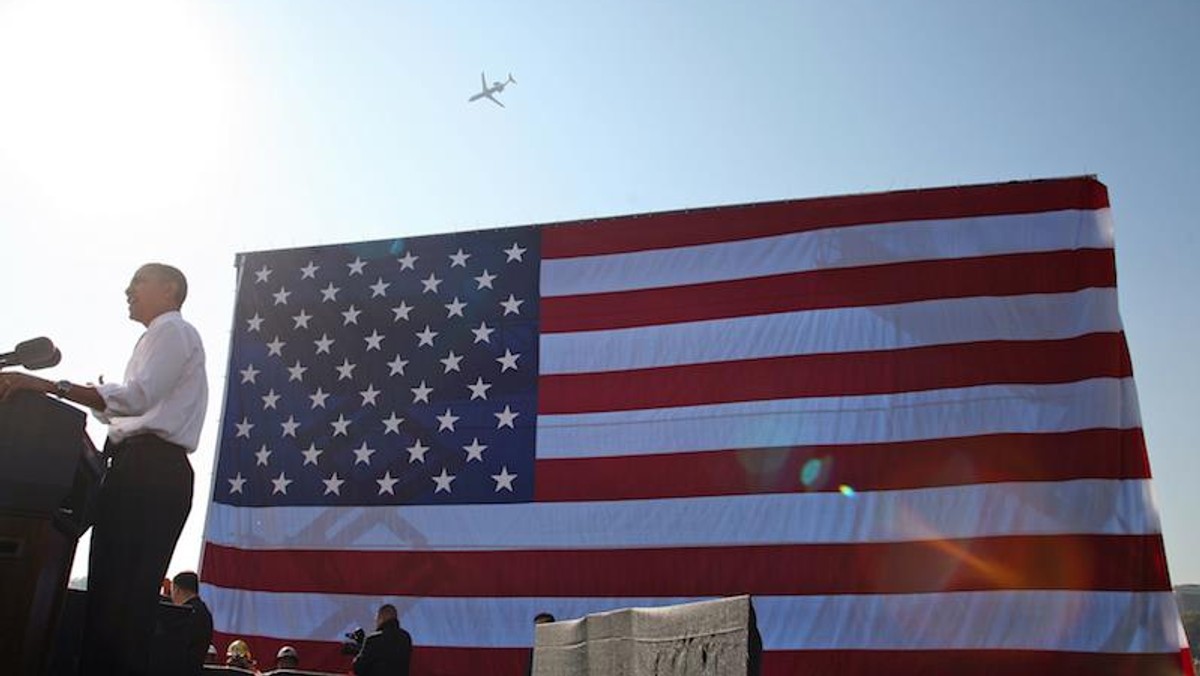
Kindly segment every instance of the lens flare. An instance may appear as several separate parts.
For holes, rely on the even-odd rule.
[[[841,484],[839,487],[839,492],[844,496],[852,498],[856,496],[856,492],[853,487],[846,484]]]
[[[800,477],[802,485],[811,489],[820,477],[823,463],[819,458],[811,458],[803,464]]]

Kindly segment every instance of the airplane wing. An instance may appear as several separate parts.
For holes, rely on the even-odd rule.
[[[495,103],[502,108],[506,106],[502,103],[497,99],[490,93],[486,93],[486,97]]]

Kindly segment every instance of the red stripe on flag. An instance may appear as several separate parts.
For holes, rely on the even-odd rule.
[[[1179,653],[1085,653],[1060,651],[1008,650],[806,650],[765,652],[763,656],[762,676],[777,676],[796,674],[886,674],[890,676],[916,676],[965,674],[995,676],[1024,676],[1073,674],[1091,676],[1178,676],[1182,673]]]
[[[1037,434],[1004,434],[888,443],[744,449],[706,452],[537,460],[535,500],[547,502],[666,498],[747,494],[836,491],[844,484],[860,491],[895,490],[980,483],[1088,479],[1144,479],[1151,478],[1142,430],[1096,429],[1070,432]],[[806,483],[800,479],[806,464],[818,471]]]
[[[891,222],[1044,212],[1071,209],[1097,209],[1109,206],[1106,187],[1092,177],[903,191],[708,208],[552,224],[544,227],[542,238],[542,258],[565,258],[677,247],[756,238],[839,226]]]
[[[538,379],[539,414],[566,414],[629,410],[792,398],[883,394],[995,384],[1044,384],[1074,382],[1090,378],[1130,376],[1132,368],[1122,332],[1090,334],[1072,339],[1044,341],[991,341],[876,351],[804,355],[595,373],[544,375]]]
[[[532,648],[469,648],[418,646],[414,650],[410,673],[416,676],[478,676],[482,675],[513,676],[524,676],[530,663],[532,652]],[[530,642],[533,642],[533,625],[530,617]]]
[[[1113,287],[1116,283],[1114,257],[1112,249],[1083,249],[1077,250],[918,262],[814,271],[656,289],[543,298],[540,303],[542,333],[624,328],[808,310],[889,304],[938,299],[1068,292],[1097,287]]]
[[[1014,536],[902,542],[603,550],[415,551],[243,550],[209,544],[204,553],[205,582],[219,586],[272,592],[441,597],[484,596],[564,597],[693,597],[737,594],[778,595],[893,594],[1023,589],[1058,590],[1170,591],[1160,535],[1064,535]],[[1131,570],[1128,561],[1144,562]]]

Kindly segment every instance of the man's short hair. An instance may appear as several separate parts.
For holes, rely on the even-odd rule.
[[[389,603],[381,606],[378,611],[378,616],[387,619],[397,619],[398,617],[396,607]]]
[[[187,297],[188,287],[187,281],[185,275],[177,268],[170,265],[159,263],[149,263],[142,266],[143,269],[174,285],[176,290],[175,299],[178,306],[182,306]]]
[[[198,576],[195,572],[185,571],[177,574],[172,581],[174,586],[193,594],[199,594],[199,583]]]
[[[538,613],[534,618],[534,624],[551,623],[557,621],[552,613],[542,611]]]

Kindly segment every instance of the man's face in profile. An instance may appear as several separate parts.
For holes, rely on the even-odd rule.
[[[167,311],[175,309],[175,285],[152,269],[142,267],[134,275],[125,291],[129,310],[129,318],[146,326],[155,318]]]

